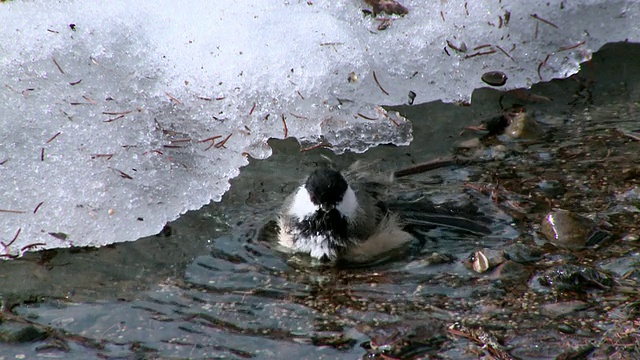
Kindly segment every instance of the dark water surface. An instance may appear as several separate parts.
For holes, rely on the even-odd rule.
[[[408,147],[381,146],[363,154],[336,155],[321,149],[301,153],[296,140],[273,141],[274,156],[264,161],[252,161],[233,182],[223,201],[186,214],[168,226],[165,233],[133,242],[92,249],[55,250],[30,254],[19,260],[0,262],[0,293],[4,312],[0,317],[0,360],[21,358],[104,359],[226,358],[291,359],[421,358],[474,359],[487,354],[496,358],[549,359],[577,354],[575,358],[632,358],[640,354],[637,315],[640,299],[635,281],[640,260],[638,220],[640,159],[640,77],[640,45],[616,44],[601,49],[576,77],[536,85],[530,91],[503,93],[488,88],[475,91],[470,108],[438,103],[397,108],[414,123],[414,142]],[[485,161],[441,169],[414,176],[409,181],[436,202],[472,203],[493,220],[491,236],[480,236],[437,229],[427,232],[427,246],[400,260],[363,268],[332,268],[310,263],[308,258],[280,253],[272,244],[255,240],[261,226],[274,217],[282,201],[314,167],[331,159],[340,168],[359,160],[374,162],[388,172],[450,154],[454,151]],[[611,237],[594,249],[562,250],[544,243],[537,225],[551,208],[564,208],[605,221]],[[463,152],[455,145],[487,133],[462,129],[501,114],[501,108],[521,104],[540,124],[545,134],[532,141],[514,141],[503,136],[486,138]],[[546,269],[557,263],[583,264],[608,272],[616,281],[614,288],[561,292],[544,287],[536,281]],[[482,275],[468,269],[463,261],[481,248],[512,249],[515,243],[527,247],[530,258]],[[563,190],[552,194],[540,190],[552,182]],[[452,332],[445,329],[457,322],[463,326]]]

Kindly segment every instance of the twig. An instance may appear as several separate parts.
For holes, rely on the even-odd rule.
[[[110,160],[114,154],[92,154],[90,155],[91,159],[106,157],[106,160]]]
[[[358,111],[357,115],[365,119],[375,121],[373,120],[377,120],[377,119],[366,116],[359,112]]]
[[[14,237],[9,243],[5,244],[4,242],[0,241],[0,244],[2,244],[6,253],[6,251],[8,248],[9,247],[15,242],[21,232],[21,228],[19,228],[14,236]]]
[[[480,45],[473,48],[474,52],[475,51],[485,48],[491,47],[491,44],[482,44],[484,45]]]
[[[562,47],[557,51],[565,51],[573,49],[578,47],[586,43],[585,42],[584,40],[576,44],[569,46]]]
[[[16,233],[13,239],[7,244],[3,243],[5,242],[0,241],[0,243],[3,247],[4,254],[1,254],[0,257],[5,257],[13,259],[17,258],[18,256],[10,253],[9,247],[15,242],[19,235],[21,231],[21,228],[19,228]]]
[[[300,148],[300,152],[304,152],[319,148],[331,148],[332,146],[332,145],[327,143],[323,141],[323,142],[318,143],[308,147],[302,148]]]
[[[20,249],[20,253],[24,253],[25,251],[38,246],[44,246],[47,244],[45,243],[32,243],[34,244],[29,244],[25,246]]]
[[[391,117],[390,116],[386,116],[396,127],[400,127],[400,124]]]
[[[43,205],[44,201],[43,201],[39,203],[38,203],[36,207],[34,208],[33,213],[33,214],[37,214],[36,213],[41,206]]]
[[[111,112],[107,111],[101,113],[103,114],[106,115],[125,115],[133,112],[132,110],[129,110],[125,111],[115,112]]]
[[[97,103],[93,100],[87,96],[83,95],[82,97],[89,102],[94,105],[97,105]]]
[[[286,121],[284,114],[282,114],[281,117],[284,128],[284,138],[286,139],[288,136],[288,129]]]
[[[21,214],[25,213],[25,211],[19,210],[1,209],[0,208],[0,213],[8,213]]]
[[[224,146],[227,141],[233,134],[234,133],[230,133],[230,134],[214,146],[216,147],[214,148],[220,148]]]
[[[382,87],[377,78],[376,73],[375,71],[372,71],[373,77],[375,82],[383,93],[386,95],[389,95],[389,93]]]
[[[441,158],[419,164],[406,168],[395,171],[393,175],[397,178],[413,175],[433,170],[444,167],[455,165],[464,165],[470,163],[470,160],[465,160],[459,159],[455,157],[447,157],[445,158]]]
[[[375,106],[375,108],[378,112],[380,114],[384,117],[390,120],[395,126],[400,127],[400,124],[397,122],[390,116],[388,114],[383,108],[379,106]]]
[[[206,148],[203,150],[206,151],[208,150],[215,145],[215,140],[222,137],[221,135],[217,135],[212,137],[211,137],[198,141],[198,143],[202,143],[204,142],[211,141],[211,144]]]
[[[165,95],[173,102],[179,105],[181,105],[181,103],[178,99],[174,97],[170,94],[167,92],[165,92]]]
[[[500,50],[502,52],[509,58],[513,61],[515,61],[512,56],[509,55],[505,50],[500,47],[501,46],[496,45],[496,48]]]
[[[121,118],[125,117],[125,115],[123,114],[121,115],[119,115],[113,118],[110,118],[106,120],[103,120],[103,122],[112,122]]]
[[[550,54],[547,54],[544,60],[538,65],[537,72],[538,75],[540,80],[542,80],[541,72],[541,68],[545,65],[547,61],[550,57]]]
[[[120,175],[120,177],[127,179],[131,179],[132,180],[134,178],[120,170],[114,168],[108,167],[112,170],[116,172]]]
[[[626,132],[618,129],[617,131],[623,135],[637,141],[640,141],[640,134],[638,134],[630,132]]]
[[[58,132],[51,137],[51,138],[46,141],[46,143],[49,143],[54,140],[57,136],[61,134],[61,132]]]
[[[454,45],[451,41],[447,40],[446,39],[446,44],[452,49],[459,52],[464,53],[467,51],[466,46],[464,42],[462,43],[460,47]]]
[[[530,16],[535,19],[553,27],[557,29],[559,29],[559,27],[553,23],[540,17],[536,14],[531,14]]]
[[[465,56],[465,59],[472,58],[478,56],[480,56],[492,54],[496,52],[496,50],[492,49],[491,50],[484,52],[478,52],[471,54]]]
[[[58,69],[62,74],[66,74],[65,73],[55,58],[56,57],[52,57],[52,59],[54,63]]]

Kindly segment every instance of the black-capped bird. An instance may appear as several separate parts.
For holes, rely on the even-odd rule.
[[[296,252],[306,253],[322,261],[345,261],[351,263],[365,263],[378,260],[397,249],[404,248],[415,240],[421,241],[421,234],[415,230],[421,227],[445,226],[476,234],[488,234],[492,232],[480,221],[459,216],[448,211],[440,211],[431,203],[397,202],[397,197],[390,193],[392,181],[375,181],[366,175],[354,176],[348,172],[343,173],[329,167],[322,167],[312,172],[303,183],[285,201],[278,217],[278,240],[279,244]]]

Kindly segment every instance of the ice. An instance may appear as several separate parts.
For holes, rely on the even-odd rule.
[[[387,113],[377,105],[406,104],[410,90],[416,93],[415,104],[430,101],[467,102],[474,88],[486,86],[479,77],[487,71],[503,71],[509,78],[504,89],[527,87],[536,82],[569,76],[605,42],[640,40],[638,1],[482,1],[405,1],[409,15],[389,17],[387,29],[379,30],[384,13],[376,18],[363,15],[364,1],[189,1],[187,5],[173,1],[111,1],[107,3],[62,0],[54,2],[0,1],[0,210],[0,240],[4,259],[28,250],[75,246],[96,246],[135,239],[159,232],[164,224],[186,211],[220,199],[249,157],[266,158],[272,153],[265,141],[270,138],[296,137],[304,147],[332,143],[334,151],[363,151],[380,143],[408,144],[411,140],[411,124],[397,114]]]

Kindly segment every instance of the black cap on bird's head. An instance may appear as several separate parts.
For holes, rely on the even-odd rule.
[[[320,168],[310,174],[306,181],[305,186],[310,196],[311,201],[316,205],[320,206],[324,209],[328,209],[333,208],[341,202],[348,188],[347,182],[341,173],[336,170],[328,168]]]

